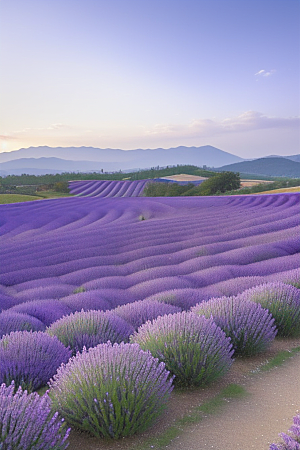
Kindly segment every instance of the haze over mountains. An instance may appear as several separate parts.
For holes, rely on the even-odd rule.
[[[217,167],[226,164],[236,163],[244,159],[208,145],[200,147],[181,147],[166,149],[161,148],[144,150],[140,149],[132,150],[108,149],[104,149],[89,147],[59,147],[55,148],[47,147],[32,147],[11,152],[0,153],[0,170],[9,173],[19,173],[23,168],[26,169],[26,173],[31,173],[38,174],[39,171],[50,170],[48,173],[58,173],[64,171],[104,171],[134,170],[162,166],[182,164],[190,164],[200,166],[206,165],[212,167]]]
[[[104,149],[89,147],[60,147],[52,148],[48,146],[24,148],[16,151],[0,153],[0,176],[27,174],[40,175],[48,173],[52,174],[66,172],[100,172],[126,171],[151,168],[158,166],[162,167],[180,164],[187,164],[219,168],[247,173],[259,173],[267,175],[266,171],[260,172],[255,171],[260,164],[249,168],[248,164],[252,162],[209,145],[198,147],[181,147],[166,149],[161,148],[144,150],[140,149],[132,150]],[[288,161],[290,173],[293,173],[293,164],[300,164],[300,154],[286,157],[275,156],[263,158],[271,164],[270,158],[280,160],[279,166],[286,165],[284,161]],[[273,176],[285,176],[277,173]],[[260,167],[266,167],[268,164]]]

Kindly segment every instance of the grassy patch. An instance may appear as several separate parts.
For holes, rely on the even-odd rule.
[[[22,202],[38,200],[42,199],[44,197],[27,195],[17,194],[0,194],[0,204],[6,204]]]
[[[297,187],[284,188],[271,190],[267,191],[263,191],[256,194],[265,194],[282,193],[287,193],[300,192],[300,186],[295,186]]]
[[[65,193],[53,191],[39,191],[39,195],[43,198],[45,199],[56,198],[73,197],[75,197],[71,194]]]
[[[23,202],[30,201],[41,200],[45,199],[58,198],[69,197],[73,197],[73,195],[69,194],[56,192],[52,191],[42,191],[37,195],[13,194],[0,194],[0,204],[6,204]]]
[[[86,290],[84,286],[81,286],[79,287],[73,291],[73,294],[82,293],[82,292],[86,292]]]
[[[292,357],[299,352],[300,352],[300,347],[295,347],[294,349],[281,351],[274,357],[269,361],[263,365],[261,366],[260,371],[267,371],[275,367],[281,366],[288,359]]]
[[[148,440],[144,443],[142,447],[133,447],[133,450],[162,449],[169,445],[171,441],[179,436],[184,426],[191,424],[198,423],[208,415],[218,412],[221,407],[228,403],[229,400],[242,397],[248,395],[247,391],[242,386],[235,384],[230,384],[222,390],[214,397],[210,400],[195,408],[190,413],[179,419],[163,433],[159,436]]]

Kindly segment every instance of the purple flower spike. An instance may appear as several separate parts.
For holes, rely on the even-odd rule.
[[[0,339],[4,335],[14,331],[41,331],[45,330],[45,326],[39,319],[28,314],[15,311],[9,310],[3,311],[0,315]]]
[[[151,322],[149,321],[142,325],[135,334],[131,337],[130,342],[137,343],[145,350],[148,350],[156,357],[165,363],[168,370],[175,375],[175,384],[183,386],[197,386],[206,384],[215,380],[225,373],[231,367],[233,350],[229,339],[221,329],[210,319],[204,317],[200,317],[190,312],[183,312],[161,316]]]
[[[7,388],[5,384],[0,385],[0,448],[7,450],[47,450],[51,449],[60,450],[65,450],[68,445],[67,441],[70,431],[58,416],[58,414],[51,411],[51,403],[47,393],[40,397],[37,393],[28,394],[19,387],[14,395],[15,385],[13,381]]]
[[[148,320],[152,320],[162,315],[175,313],[181,311],[181,308],[165,303],[154,301],[142,300],[117,307],[116,309],[112,310],[112,312],[125,320],[133,326],[136,330],[144,323]]]
[[[49,380],[55,373],[60,364],[68,361],[71,355],[71,351],[64,346],[56,337],[52,337],[42,332],[22,331],[18,332],[13,332],[8,335],[3,336],[0,342],[0,383],[5,383],[9,385],[13,379],[17,388],[20,385],[29,391],[38,389],[46,385]]]
[[[276,327],[274,325],[274,319],[270,313],[259,304],[249,301],[241,301],[236,297],[223,297],[219,298],[212,298],[207,302],[203,302],[191,308],[192,312],[198,315],[202,315],[208,318],[212,318],[217,325],[225,332],[226,336],[230,337],[236,355],[245,356],[251,356],[266,350],[274,339],[277,333]]]
[[[276,444],[274,443],[270,445],[269,450],[300,450],[300,415],[296,415],[293,419],[293,426],[289,429],[290,435],[288,435],[284,433],[280,433],[279,436],[283,439],[283,443]]]
[[[69,346],[72,350],[74,356],[78,351],[82,351],[84,347],[89,348],[108,341],[115,343],[119,343],[123,341],[128,341],[129,337],[134,331],[133,327],[123,319],[109,311],[107,312],[91,310],[92,311],[84,311],[73,313],[60,319],[47,328],[46,332],[51,336],[55,336],[67,347]]]
[[[117,344],[106,343],[77,354],[67,364],[60,367],[51,382],[49,395],[53,403],[53,408],[58,411],[73,427],[87,431],[97,437],[119,438],[131,435],[145,430],[156,420],[162,412],[173,388],[172,381],[164,364],[155,359],[151,354],[140,349],[138,345],[121,343]]]
[[[249,300],[261,304],[262,307],[268,309],[269,311],[275,319],[275,324],[278,330],[278,336],[287,337],[296,337],[300,336],[300,290],[293,286],[279,282],[275,283],[266,283],[247,290],[237,296],[242,301]]]

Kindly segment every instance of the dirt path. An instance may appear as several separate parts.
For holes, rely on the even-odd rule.
[[[204,449],[225,450],[246,450],[250,449],[261,450],[268,450],[270,443],[279,441],[278,432],[286,432],[292,424],[292,418],[300,408],[300,353],[290,360],[285,362],[284,366],[273,369],[269,372],[261,374],[257,374],[243,385],[250,394],[249,397],[232,401],[218,413],[206,418],[195,426],[186,428],[179,438],[172,442],[168,447],[173,450],[200,450]]]
[[[84,433],[72,431],[68,450],[197,450],[213,449],[218,450],[269,450],[269,443],[280,441],[278,436],[279,432],[286,432],[292,424],[292,418],[300,408],[300,353],[296,353],[292,358],[286,360],[282,366],[272,369],[268,372],[251,373],[270,360],[281,350],[289,350],[300,346],[300,339],[289,340],[281,339],[275,339],[269,351],[256,357],[236,360],[233,364],[228,374],[213,385],[203,388],[180,391],[174,390],[171,396],[168,409],[154,426],[146,432],[127,438],[114,441],[94,438]],[[239,399],[232,400],[211,416],[205,417],[196,424],[184,426],[179,433],[179,437],[162,445],[158,445],[156,439],[163,435],[177,421],[189,414],[196,407],[208,401],[218,395],[220,391],[230,383],[242,385],[250,395]]]

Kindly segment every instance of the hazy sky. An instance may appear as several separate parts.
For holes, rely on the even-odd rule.
[[[1,152],[32,146],[88,146],[124,149],[212,145],[245,158],[258,157],[273,154],[290,155],[299,153],[299,34],[300,0],[0,0],[0,116]]]

